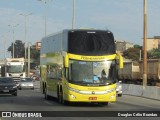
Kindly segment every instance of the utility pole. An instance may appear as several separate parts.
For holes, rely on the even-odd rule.
[[[74,29],[75,17],[75,0],[73,0],[73,6],[72,19],[72,29]]]
[[[144,28],[143,32],[144,30],[143,36],[144,40],[143,38],[143,48],[144,52],[143,61],[143,92],[146,88],[147,84],[147,39],[146,41],[147,37],[147,0],[144,0]]]
[[[4,61],[6,58],[6,42],[7,38],[4,34]]]
[[[30,14],[19,14],[25,17],[25,47],[24,45],[25,49],[25,73],[27,76],[26,72],[27,74],[26,70],[27,72],[26,67],[27,69],[26,65],[27,66],[26,62],[27,62],[26,58],[27,60],[27,49],[26,51],[27,47],[26,48],[27,44],[26,46],[27,42],[27,38],[26,40],[27,32],[27,16],[31,15],[33,13],[28,13]]]
[[[13,33],[13,47],[12,54],[13,54],[12,58],[14,58],[14,27],[16,27],[20,24],[18,24],[14,26],[10,25],[7,25],[11,27],[12,27]]]
[[[141,54],[142,50],[140,50],[139,53],[139,61],[141,61],[141,57],[142,55]]]
[[[4,41],[4,54],[3,52],[4,56],[4,61],[6,58],[6,39],[7,41],[6,33],[4,33],[2,37],[3,37]]]
[[[30,77],[30,42],[28,42],[28,77]]]
[[[48,0],[38,0],[36,1],[44,2],[45,6],[45,21],[44,26],[45,24],[44,28],[45,26],[45,30],[44,34],[46,38],[47,30],[47,4]]]

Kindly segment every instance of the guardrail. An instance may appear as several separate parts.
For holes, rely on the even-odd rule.
[[[160,100],[160,87],[154,86],[146,86],[146,88],[143,92],[143,86],[141,85],[127,84],[123,84],[123,89],[122,87],[123,94],[130,95],[138,96],[148,98],[159,100]]]

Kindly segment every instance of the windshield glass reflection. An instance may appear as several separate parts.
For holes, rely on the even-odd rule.
[[[96,85],[106,85],[115,83],[116,79],[116,72],[115,61],[111,61],[95,62],[87,62],[72,60],[70,60],[69,75],[69,82],[76,84],[87,85],[95,84]]]
[[[23,72],[24,68],[23,70],[23,65],[13,65],[11,66],[7,66],[7,72],[10,73],[19,73]]]

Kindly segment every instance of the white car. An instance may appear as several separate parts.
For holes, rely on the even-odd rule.
[[[24,88],[34,89],[34,85],[33,80],[32,78],[20,78],[19,87],[20,90]]]
[[[117,96],[120,97],[122,96],[122,83],[121,85],[122,82],[121,81],[117,81],[116,84],[117,85],[116,90]]]

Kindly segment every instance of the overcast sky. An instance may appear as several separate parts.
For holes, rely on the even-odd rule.
[[[107,29],[113,32],[115,39],[120,40],[124,40],[131,43],[138,44],[142,45],[143,41],[143,0],[75,0],[75,28],[88,28],[103,29]],[[20,40],[25,41],[25,17],[19,14],[25,14],[33,13],[27,17],[27,42],[32,42],[33,45],[36,41],[40,41],[44,34],[45,28],[44,30],[45,22],[45,6],[44,2],[41,2],[37,0],[0,0],[0,39],[1,37],[0,44],[1,44],[0,51],[0,59],[4,57],[4,40],[7,40],[6,47],[7,49],[13,40],[12,29],[8,25],[14,26],[20,24],[16,27],[14,27],[14,32],[15,32],[14,36],[15,40]],[[60,31],[64,29],[72,29],[72,0],[47,0],[47,8],[46,12],[47,20],[47,34],[49,34]],[[147,19],[148,25],[148,37],[152,37],[160,35],[160,0],[148,0],[148,21]],[[8,58],[9,56],[11,54],[6,53]]]

